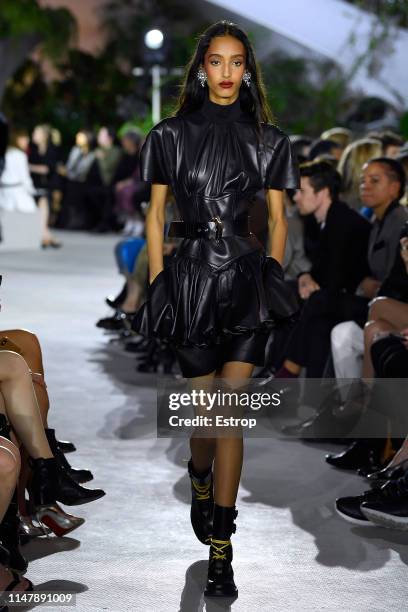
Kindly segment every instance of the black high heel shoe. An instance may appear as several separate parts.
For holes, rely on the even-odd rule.
[[[105,302],[110,307],[115,310],[119,308],[126,298],[127,296],[127,283],[125,283],[122,289],[119,294],[115,297],[114,298],[110,296],[106,297]]]
[[[72,467],[67,460],[64,454],[60,449],[55,438],[55,433],[53,436],[47,429],[46,431],[47,438],[52,452],[57,461],[61,468],[65,470],[70,477],[77,483],[82,484],[93,480],[93,475],[91,471],[86,469],[77,469]]]
[[[61,440],[57,439],[55,433],[55,429],[49,428],[45,428],[46,434],[48,439],[48,435],[54,440],[56,444],[63,453],[67,454],[76,451],[76,448],[74,444],[70,441]]]
[[[40,458],[36,459],[30,458],[29,462],[33,471],[32,478],[29,490],[31,501],[36,508],[47,506],[51,506],[57,501],[67,506],[80,505],[94,501],[104,496],[105,492],[99,488],[93,490],[82,487],[71,478],[58,464],[55,458]]]

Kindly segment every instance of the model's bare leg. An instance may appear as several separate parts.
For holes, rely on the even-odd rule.
[[[192,460],[194,471],[198,474],[205,473],[212,464],[215,456],[215,438],[207,437],[197,428],[190,439],[190,445]],[[198,390],[203,389],[209,391],[211,391],[215,375],[215,371],[207,375],[188,379],[189,385],[191,390],[195,389]],[[205,405],[196,411],[196,414],[206,414]]]
[[[237,495],[241,474],[243,458],[243,438],[235,435],[227,438],[216,437],[216,445],[214,467],[214,495],[215,503],[221,506],[233,507],[235,503]],[[224,364],[221,373],[221,378],[227,379],[237,380],[237,389],[240,380],[245,385],[252,375],[254,368],[253,364],[241,362],[228,362]]]
[[[6,415],[19,439],[31,457],[36,458],[52,458],[53,456],[46,437],[31,378],[31,374],[27,365],[23,358],[16,353],[5,351],[0,353],[0,390],[5,401]]]

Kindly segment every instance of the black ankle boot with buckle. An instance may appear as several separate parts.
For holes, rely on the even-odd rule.
[[[191,489],[192,495],[191,510],[190,514],[192,527],[199,541],[210,546],[210,540],[212,535],[213,523],[213,509],[214,505],[213,492],[213,476],[211,466],[206,473],[196,473],[193,467],[191,458],[188,464],[188,471],[191,481]]]
[[[205,596],[218,597],[236,597],[239,593],[234,581],[234,572],[231,564],[233,557],[232,545],[230,540],[231,534],[236,532],[236,526],[233,520],[238,516],[238,512],[235,507],[224,507],[214,504],[213,536],[211,539],[207,584],[204,593]]]

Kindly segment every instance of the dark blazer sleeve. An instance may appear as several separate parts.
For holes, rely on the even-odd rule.
[[[140,152],[141,176],[142,180],[146,182],[170,185],[171,181],[171,168],[170,163],[171,149],[166,129],[165,119],[152,129],[147,136]]]
[[[264,147],[266,155],[266,167],[264,185],[265,189],[275,189],[279,190],[288,189],[299,189],[300,183],[298,165],[295,159],[288,136],[273,126],[269,126],[264,132]]]
[[[323,257],[324,261],[319,261],[320,274],[324,279],[325,288],[334,292],[345,290],[353,294],[367,271],[367,253],[370,224],[356,213],[345,205],[338,204],[327,225],[326,250]],[[312,268],[312,276],[315,278]],[[320,282],[319,278],[315,279]]]

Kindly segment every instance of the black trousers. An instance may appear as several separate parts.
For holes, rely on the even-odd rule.
[[[307,378],[318,378],[322,377],[330,350],[330,333],[334,326],[343,321],[352,320],[361,325],[367,320],[369,299],[342,292],[331,291],[322,289],[313,293],[305,303],[299,320],[291,332],[284,352],[285,358],[290,360],[306,369]]]

